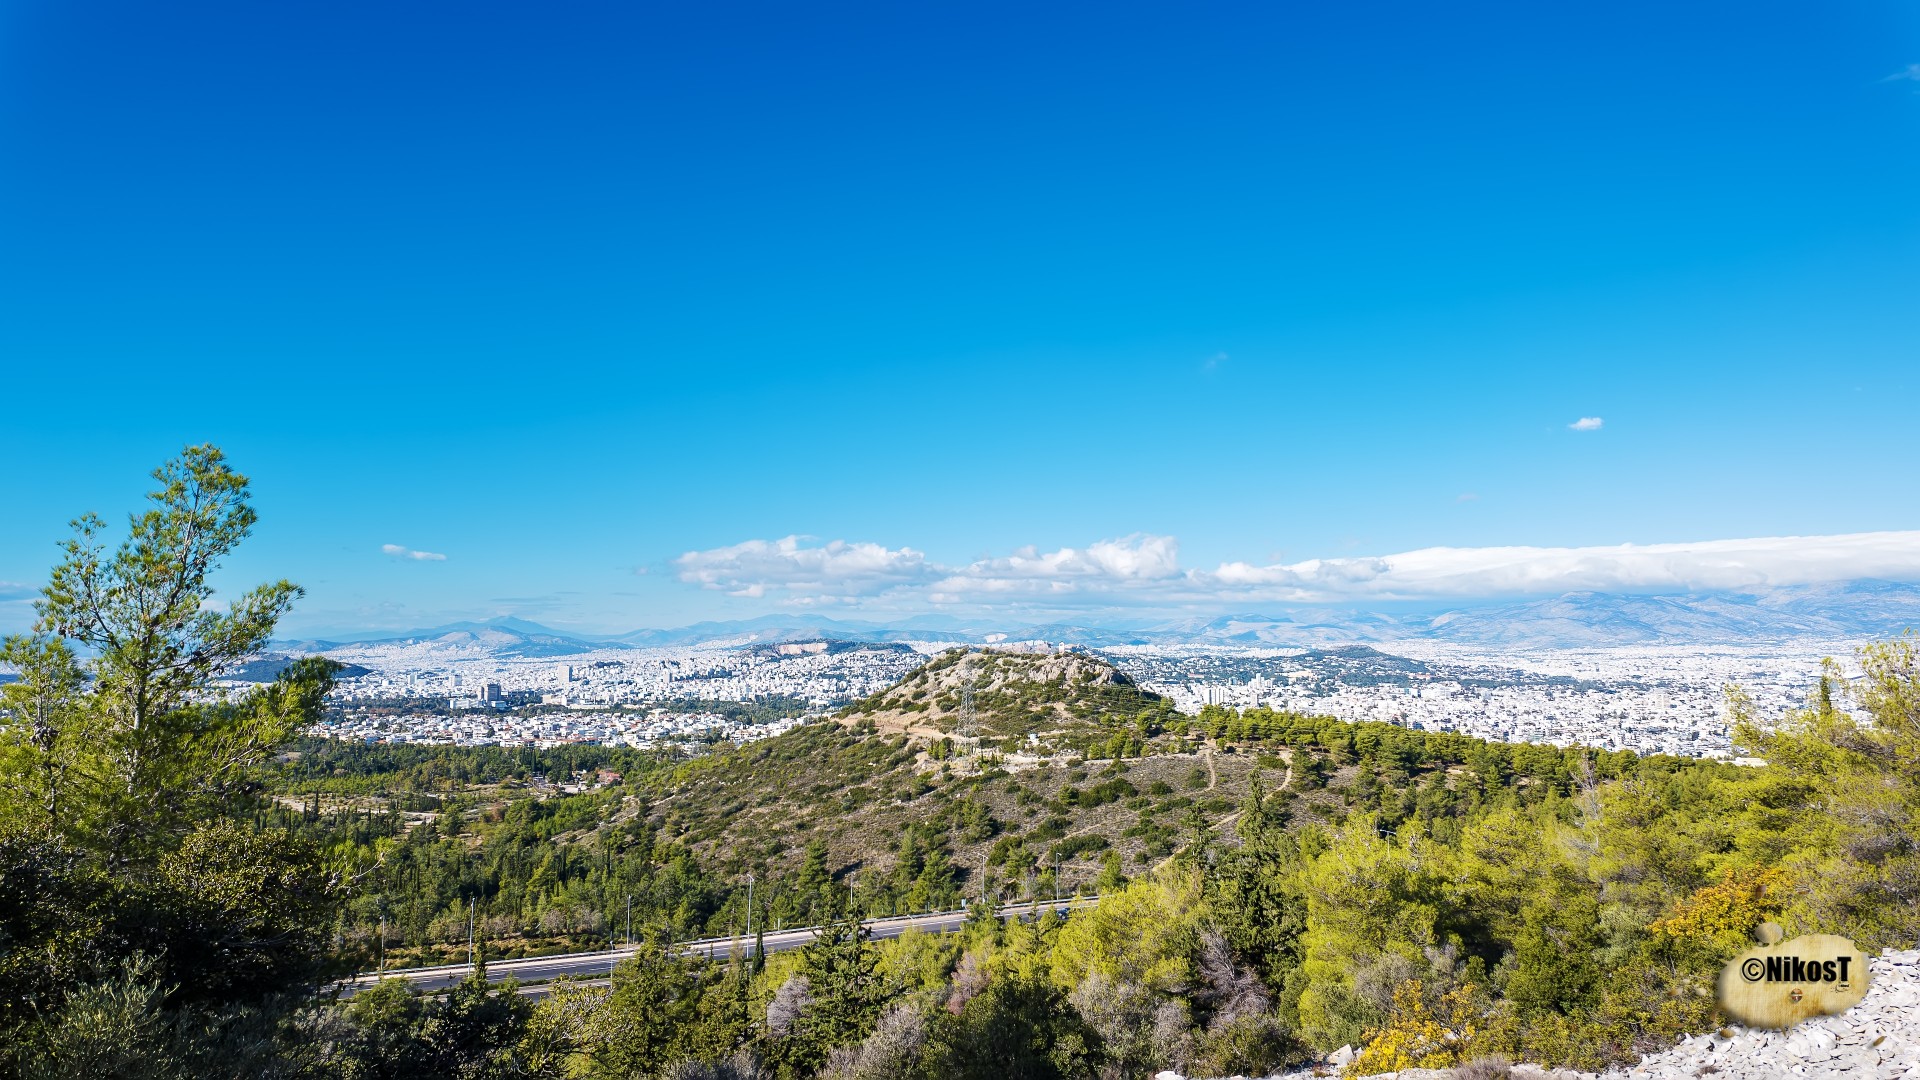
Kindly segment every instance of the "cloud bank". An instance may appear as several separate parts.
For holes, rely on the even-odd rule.
[[[889,549],[879,544],[836,540],[819,546],[804,546],[802,536],[789,536],[777,541],[753,540],[706,551],[688,552],[674,561],[680,580],[740,596],[761,598],[769,589],[782,590],[795,596],[831,596],[844,599],[877,595],[907,585],[935,580],[943,572],[911,548]]]
[[[446,561],[447,556],[443,554],[410,549],[401,544],[383,544],[381,549],[384,554],[392,557],[418,561]]]
[[[1920,580],[1920,531],[1586,547],[1435,547],[1388,555],[1266,564],[1229,561],[1210,569],[1180,567],[1175,538],[1140,534],[1047,552],[1030,547],[960,565],[941,565],[913,548],[837,540],[821,544],[796,536],[685,553],[673,562],[679,580],[742,597],[772,599],[790,605],[1076,608],[1153,607],[1197,608],[1270,601],[1302,603],[1365,601],[1487,599],[1584,591],[1617,592],[1723,591],[1865,579]]]
[[[1568,425],[1569,429],[1581,432],[1600,430],[1604,424],[1603,418],[1597,417],[1582,417]]]

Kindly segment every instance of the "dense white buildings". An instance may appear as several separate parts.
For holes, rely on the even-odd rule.
[[[816,712],[887,686],[925,660],[925,651],[890,645],[747,646],[657,649],[610,649],[555,661],[551,658],[490,656],[479,650],[452,650],[417,643],[344,646],[328,654],[372,670],[370,674],[340,681],[331,699],[330,718],[322,733],[347,739],[462,745],[554,745],[589,742],[639,747],[760,738],[790,729],[793,719],[748,724],[731,710],[704,708],[698,703],[763,703],[777,699],[788,705],[784,712]]]
[[[397,716],[351,707],[340,709],[315,733],[348,740],[436,745],[531,745],[540,748],[585,743],[652,749],[670,744],[691,745],[716,741],[745,742],[790,730],[800,720],[784,719],[750,725],[717,713],[677,712],[664,709],[627,709],[607,711],[543,713],[522,711],[479,713],[471,711]]]
[[[1422,641],[1373,648],[1359,647],[1319,650],[1206,646],[1126,646],[1103,651],[1139,682],[1192,712],[1207,704],[1270,707],[1457,732],[1493,739],[1703,756],[1731,756],[1724,689],[1737,683],[1766,717],[1800,703],[1819,675],[1819,659],[1844,647],[1633,647],[1500,653]],[[716,704],[782,700],[782,713],[817,713],[885,687],[950,643],[865,644],[817,642],[607,650],[565,657],[501,657],[422,644],[347,646],[329,653],[372,671],[339,684],[327,733],[344,738],[431,743],[541,745],[594,742],[645,747],[761,737],[792,725],[748,723],[750,710]]]
[[[1545,743],[1697,756],[1731,757],[1726,689],[1737,684],[1752,700],[1757,714],[1769,718],[1801,704],[1818,679],[1822,656],[1845,652],[1844,647],[1631,647],[1491,653],[1462,647],[1394,642],[1391,654],[1367,649],[1304,650],[1129,647],[1112,651],[1116,660],[1146,687],[1170,696],[1182,710],[1195,711],[1207,704],[1284,709],[1466,734],[1500,741]]]
[[[341,682],[333,699],[342,704],[415,698],[469,699],[480,705],[503,701],[521,705],[539,703],[591,711],[620,706],[685,701],[752,701],[774,697],[799,699],[820,708],[883,688],[923,661],[930,650],[887,645],[850,646],[782,652],[779,646],[715,647],[656,649],[613,649],[578,655],[558,664],[550,658],[493,657],[482,653],[435,649],[426,645],[371,644],[330,649],[328,655],[372,669],[373,674]]]

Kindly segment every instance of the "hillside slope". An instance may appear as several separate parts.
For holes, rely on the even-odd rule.
[[[986,874],[1010,897],[1092,886],[1101,873],[1135,872],[1171,855],[1197,815],[1213,828],[1227,822],[1263,761],[1243,755],[1216,756],[1205,740],[1184,732],[1184,720],[1162,698],[1142,691],[1112,665],[1087,655],[958,650],[941,655],[888,688],[821,720],[774,738],[705,756],[654,779],[647,792],[649,818],[665,838],[691,847],[723,868],[799,865],[809,844],[825,845],[829,870],[846,883],[884,890],[880,880],[910,872],[917,880],[929,852],[940,852],[946,881],[919,889],[918,901],[978,895]],[[1284,782],[1284,759],[1268,755],[1269,787]]]
[[[645,779],[645,817],[664,840],[687,846],[724,874],[792,869],[811,857],[881,912],[979,894],[985,877],[1008,899],[1085,887],[1150,868],[1201,837],[1232,840],[1234,819],[1256,779],[1296,823],[1339,821],[1353,806],[1391,804],[1385,822],[1479,801],[1492,788],[1533,784],[1547,776],[1563,787],[1579,751],[1483,743],[1466,737],[1259,710],[1242,717],[1217,709],[1186,718],[1103,661],[1090,656],[955,650],[836,715],[770,739],[711,754]],[[1629,755],[1598,755],[1603,769],[1622,768]],[[970,722],[978,738],[957,736]]]

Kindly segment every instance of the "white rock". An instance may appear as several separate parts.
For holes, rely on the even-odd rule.
[[[1352,1062],[1358,1054],[1351,1045],[1344,1045],[1329,1056],[1328,1063],[1338,1068],[1343,1068]]]

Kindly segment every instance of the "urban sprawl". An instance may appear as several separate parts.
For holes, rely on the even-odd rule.
[[[1093,650],[1187,713],[1211,704],[1241,708],[1266,707],[1510,741],[1731,758],[1725,688],[1741,686],[1764,717],[1803,703],[1824,655],[1844,655],[1844,648],[1663,646],[1491,653],[1423,642],[1397,642],[1388,646],[1315,649],[1131,646]],[[505,657],[419,642],[342,646],[326,654],[356,667],[336,688],[322,734],[344,739],[421,744],[554,746],[572,743],[603,743],[648,749],[767,738],[890,684],[952,643],[799,642],[612,649],[562,657]],[[995,648],[1047,650],[1067,647],[1029,641]]]

